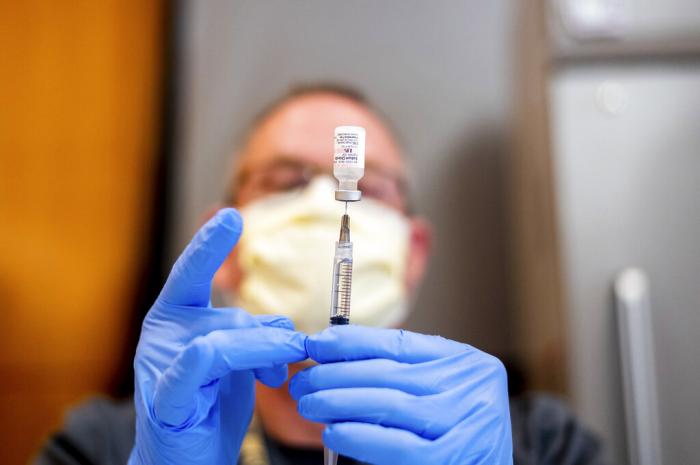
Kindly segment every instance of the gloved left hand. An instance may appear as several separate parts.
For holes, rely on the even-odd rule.
[[[290,393],[298,402],[298,410],[307,419],[328,424],[323,435],[324,444],[339,453],[371,464],[382,465],[512,464],[512,445],[508,395],[505,369],[499,360],[468,345],[438,337],[390,329],[378,329],[351,325],[333,327],[307,338],[306,346],[309,357],[322,364],[303,370],[290,380]]]
[[[234,209],[224,209],[211,219],[197,234],[177,261],[161,293],[145,318],[135,359],[135,381],[136,437],[128,465],[231,465],[236,463],[240,446],[251,418],[254,401],[254,385],[256,379],[270,386],[280,386],[287,377],[287,363],[307,359],[304,343],[307,336],[294,331],[291,320],[280,316],[254,316],[235,308],[213,308],[210,304],[211,281],[214,274],[236,243],[241,233],[242,220]]]

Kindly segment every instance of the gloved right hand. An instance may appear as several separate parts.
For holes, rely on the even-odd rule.
[[[307,337],[306,346],[309,357],[319,363],[300,372],[291,379],[289,387],[292,397],[298,401],[299,412],[307,419],[327,424],[323,437],[324,444],[335,451],[360,461],[377,465],[509,465],[513,463],[511,425],[505,367],[499,360],[468,345],[439,337],[399,330],[347,325],[333,327]]]
[[[287,377],[287,363],[306,360],[305,336],[293,330],[292,322],[284,317],[255,317],[238,308],[212,308],[210,302],[211,279],[238,240],[242,230],[242,220],[234,209],[223,209],[199,231],[175,264],[161,293],[145,318],[134,362],[135,380],[136,439],[128,464],[208,464],[235,464],[253,411],[255,378],[272,387],[281,385]]]

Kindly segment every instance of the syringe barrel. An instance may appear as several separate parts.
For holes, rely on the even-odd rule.
[[[336,325],[349,324],[350,320],[351,289],[352,281],[352,242],[347,241],[335,242],[335,251],[332,288],[330,315],[330,325]]]

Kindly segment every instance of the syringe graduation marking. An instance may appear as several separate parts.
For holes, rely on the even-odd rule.
[[[345,261],[339,262],[338,277],[338,284],[336,301],[337,305],[335,314],[345,318],[349,318],[351,303],[352,268],[352,261]]]

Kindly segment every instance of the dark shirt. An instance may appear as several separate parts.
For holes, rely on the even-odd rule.
[[[290,447],[279,444],[267,436],[265,440],[270,461],[270,465],[316,465],[323,464],[323,451],[318,449],[303,449]],[[361,463],[347,457],[339,456],[338,465],[361,465]]]
[[[600,443],[596,437],[579,422],[565,404],[551,397],[540,395],[530,395],[511,400],[511,413],[514,461],[515,465],[605,465]],[[135,416],[132,402],[116,402],[99,398],[68,412],[64,429],[50,438],[35,459],[34,465],[126,465],[133,444],[135,433]],[[286,447],[265,436],[265,442],[271,465],[317,465],[322,462],[322,451]],[[358,464],[359,463],[342,457],[338,465]]]

